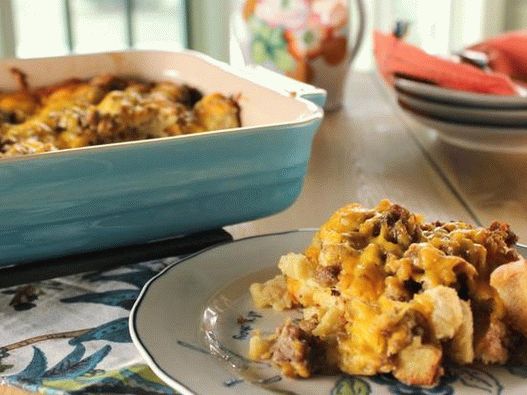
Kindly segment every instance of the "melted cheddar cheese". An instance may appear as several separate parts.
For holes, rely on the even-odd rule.
[[[506,322],[503,304],[494,288],[489,285],[489,274],[498,266],[519,258],[513,247],[516,238],[507,225],[495,223],[488,228],[480,228],[459,222],[426,224],[422,217],[384,199],[373,209],[366,209],[357,204],[350,204],[336,211],[319,230],[303,254],[291,253],[280,258],[278,266],[282,274],[264,284],[253,284],[250,290],[257,306],[283,309],[298,307],[302,309],[304,318],[299,324],[287,322],[272,335],[266,336],[256,333],[251,341],[251,358],[272,360],[286,375],[305,377],[321,371],[341,371],[349,374],[372,375],[380,373],[390,373],[407,384],[432,386],[443,373],[442,362],[447,359],[460,364],[470,363],[476,360],[486,363],[504,363],[509,357],[510,349],[508,340],[512,333]],[[278,292],[276,283],[285,284]],[[280,304],[277,300],[288,301]]]
[[[24,85],[19,92],[0,93],[0,158],[20,155],[118,142],[171,136],[215,130],[240,127],[239,108],[235,100],[216,93],[202,97],[200,92],[187,86],[170,82],[151,83],[119,78],[112,76],[97,76],[88,81],[72,80],[64,82],[56,86],[46,87],[31,91]]]

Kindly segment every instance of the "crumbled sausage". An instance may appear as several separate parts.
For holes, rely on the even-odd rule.
[[[290,376],[310,377],[319,366],[323,366],[324,353],[321,351],[323,346],[321,340],[302,329],[297,325],[289,321],[282,327],[277,330],[278,336],[271,349],[272,355],[271,360],[280,366],[285,375]]]
[[[333,265],[331,266],[321,266],[317,267],[315,274],[315,278],[320,285],[328,287],[335,286],[338,281],[338,276],[341,270],[341,266]]]

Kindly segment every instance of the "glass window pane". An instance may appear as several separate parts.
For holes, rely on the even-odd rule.
[[[71,0],[72,27],[73,33],[74,51],[80,53],[122,49],[127,47],[126,31],[125,0]]]
[[[402,20],[410,22],[409,33],[404,39],[410,43],[420,47],[431,53],[438,54],[446,54],[449,50],[449,46],[451,18],[451,6],[452,0],[434,1],[436,0],[385,0],[379,3],[375,1],[376,20],[374,22],[376,28],[386,32],[390,31],[394,28],[396,20]]]
[[[16,43],[16,55],[19,57],[36,57],[57,55],[61,55],[68,52],[65,30],[64,17],[64,5],[63,0],[13,0],[12,4],[14,19]]]
[[[185,47],[186,39],[185,8],[183,0],[135,0],[133,4],[133,26],[134,46],[138,48],[159,49],[179,49]]]

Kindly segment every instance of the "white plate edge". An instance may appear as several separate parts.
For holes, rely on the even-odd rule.
[[[496,109],[503,108],[512,109],[516,108],[527,109],[527,98],[522,96],[513,96],[489,94],[456,90],[412,80],[405,78],[399,77],[395,79],[394,87],[404,92],[410,92],[416,95],[427,98],[432,101],[437,101],[441,102],[448,99],[448,103],[469,107],[474,107],[483,106],[486,108],[492,108]],[[495,100],[491,97],[511,98],[514,100]]]
[[[197,394],[182,383],[175,380],[160,368],[141,341],[140,336],[137,332],[135,326],[135,320],[137,316],[137,311],[150,286],[159,278],[167,272],[175,267],[192,258],[210,250],[237,242],[256,238],[286,234],[298,232],[313,232],[318,230],[318,228],[299,228],[299,229],[255,235],[229,241],[223,242],[210,246],[191,254],[180,260],[169,265],[150,279],[142,288],[140,293],[135,302],[130,312],[128,322],[129,332],[133,343],[141,356],[152,370],[160,379],[173,388],[185,395],[192,395]]]

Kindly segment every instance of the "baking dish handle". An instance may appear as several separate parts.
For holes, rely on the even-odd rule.
[[[325,90],[296,80],[270,70],[262,66],[256,65],[245,66],[244,70],[249,78],[258,84],[263,85],[280,93],[290,96],[303,98],[308,100],[320,107],[323,107],[326,100],[327,95]]]

